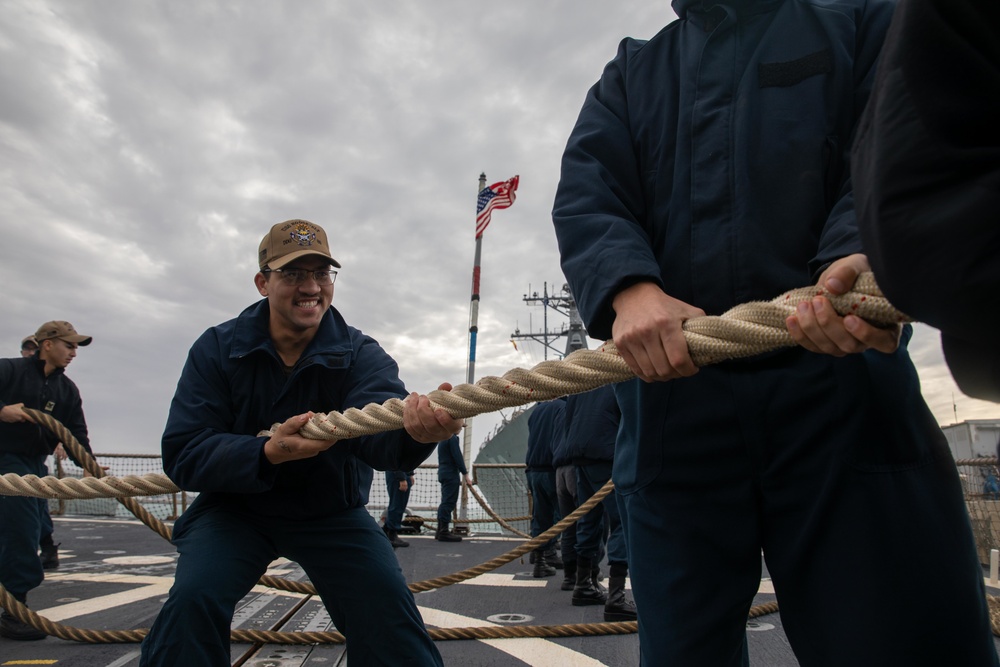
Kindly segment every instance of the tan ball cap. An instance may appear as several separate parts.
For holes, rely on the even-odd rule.
[[[58,339],[84,346],[89,345],[92,341],[92,337],[78,334],[71,323],[64,321],[51,321],[42,325],[35,334],[34,337],[39,345],[45,340],[54,339]]]
[[[275,224],[260,243],[258,256],[259,268],[279,269],[295,259],[315,255],[329,259],[334,267],[340,268],[341,264],[331,256],[326,232],[317,224],[304,220],[294,219]]]

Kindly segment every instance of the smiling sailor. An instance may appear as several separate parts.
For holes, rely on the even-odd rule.
[[[313,412],[340,411],[407,395],[394,361],[374,340],[348,324],[331,304],[339,262],[332,257],[326,233],[319,225],[303,220],[291,220],[274,225],[260,244],[254,284],[264,299],[244,310],[237,318],[209,329],[192,346],[173,398],[162,442],[164,470],[178,486],[201,494],[176,523],[172,539],[179,552],[175,583],[142,648],[141,666],[229,666],[229,634],[236,603],[250,590],[274,559],[283,556],[298,562],[314,584],[338,629],[345,635],[351,665],[441,665],[441,657],[429,637],[386,536],[364,507],[372,470],[412,470],[432,453],[437,442],[458,432],[462,422],[433,407],[425,395],[410,394],[405,403],[402,430],[337,442],[306,439],[297,434]],[[281,423],[270,438],[255,435],[276,423]]]

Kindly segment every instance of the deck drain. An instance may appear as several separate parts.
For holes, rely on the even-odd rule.
[[[776,627],[773,624],[753,621],[748,621],[746,624],[746,631],[755,632],[760,632],[772,630]]]
[[[488,616],[486,620],[494,623],[503,624],[527,623],[533,621],[534,617],[525,614],[509,613],[502,613],[504,614],[499,614]]]

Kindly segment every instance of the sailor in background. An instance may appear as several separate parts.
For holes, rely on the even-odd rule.
[[[555,478],[556,494],[559,516],[564,518],[570,515],[579,505],[577,492],[576,469],[572,461],[572,457],[565,433],[565,398],[560,398],[563,404],[562,433],[557,434],[553,442],[552,463],[555,469]],[[561,590],[572,591],[576,584],[577,563],[576,542],[577,523],[574,522],[565,529],[559,537],[564,574]]]
[[[32,355],[0,360],[0,474],[46,476],[45,461],[59,443],[45,427],[30,422],[22,407],[43,411],[61,422],[89,452],[90,446],[80,393],[75,383],[65,375],[65,370],[76,356],[78,347],[89,345],[93,338],[77,333],[71,323],[64,321],[51,321],[42,325],[33,337],[38,350]],[[38,554],[38,547],[47,518],[51,536],[51,519],[37,498],[2,496],[0,500],[0,582],[19,601],[26,604],[27,593],[41,584],[44,579],[43,563]],[[0,636],[16,640],[41,640],[47,634],[23,623],[5,611],[0,618]]]
[[[535,537],[545,532],[561,519],[556,492],[555,468],[553,462],[553,449],[564,436],[563,420],[565,401],[557,399],[537,404],[528,419],[528,434],[525,475],[532,501],[531,514],[531,536]],[[532,554],[533,574],[535,578],[554,576],[558,567],[563,567],[562,559],[557,559],[558,536],[534,550]]]
[[[616,489],[578,521],[576,529],[577,574],[571,602],[574,606],[604,605],[604,621],[636,621],[636,608],[625,592],[629,566],[624,531],[620,515],[618,493]],[[587,392],[567,397],[565,412],[565,437],[568,454],[576,470],[577,502],[584,504],[611,479],[621,414],[612,385],[607,385]],[[599,564],[606,552],[609,571],[607,592],[599,583]]]
[[[41,511],[41,536],[39,542],[39,555],[43,569],[55,569],[59,566],[58,550],[59,544],[55,543],[53,538],[54,532],[54,527],[49,508],[49,500],[42,498],[37,498],[40,513]],[[33,357],[39,349],[34,335],[29,335],[22,339],[20,349],[22,357]],[[66,460],[67,455],[62,443],[58,443],[53,451],[52,456],[60,461]]]
[[[385,477],[386,487],[389,500],[384,522],[383,528],[393,548],[408,547],[409,543],[398,536],[402,528],[402,521],[415,479],[414,471],[385,471]]]
[[[437,444],[438,462],[438,480],[441,486],[441,499],[437,511],[437,529],[435,535],[436,540],[446,542],[460,542],[463,538],[449,529],[451,518],[457,504],[460,486],[463,483],[469,485],[468,471],[461,450],[458,435],[453,435]]]

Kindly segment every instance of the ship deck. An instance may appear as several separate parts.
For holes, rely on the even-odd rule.
[[[46,581],[28,595],[32,609],[53,621],[95,631],[148,628],[157,614],[172,582],[176,555],[173,547],[137,520],[55,517],[55,536],[60,545],[60,568],[46,572]],[[464,583],[415,595],[427,627],[436,628],[494,625],[556,625],[602,622],[602,607],[572,607],[569,593],[561,590],[562,575],[534,580],[526,557]],[[546,639],[448,640],[437,642],[446,665],[513,666],[521,665],[610,666],[638,665],[639,657],[637,634]],[[404,536],[411,546],[396,551],[403,572],[409,581],[422,581],[476,566],[515,548],[522,540],[482,534],[472,535],[460,543],[440,543],[427,533]],[[89,644],[48,637],[42,641],[18,642],[0,638],[0,666],[53,664],[63,667],[130,667],[138,664],[139,646],[134,643]],[[319,599],[257,587],[238,606],[232,627],[297,631],[334,630]],[[231,664],[257,667],[346,666],[343,645],[256,645],[233,643]],[[747,623],[751,664],[772,667],[797,665],[783,632],[779,614],[769,614]],[[295,562],[276,561],[269,573],[297,580],[306,578]],[[764,578],[754,604],[775,601],[769,580]]]

